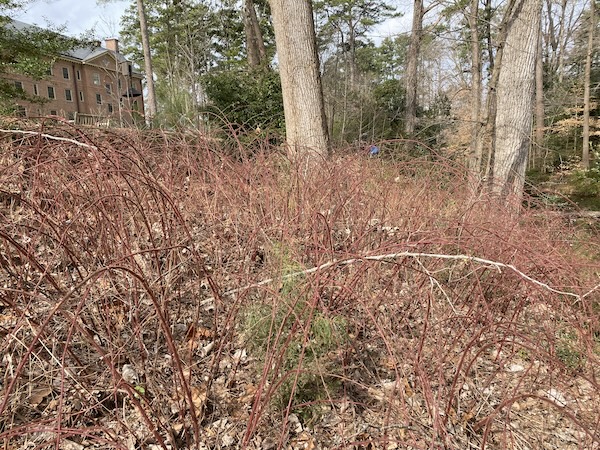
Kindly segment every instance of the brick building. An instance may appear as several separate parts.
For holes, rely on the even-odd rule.
[[[50,115],[58,115],[70,120],[76,120],[81,123],[109,123],[120,126],[137,122],[144,122],[144,107],[142,91],[142,75],[131,68],[132,64],[119,52],[118,39],[107,39],[103,48],[100,42],[87,46],[74,49],[58,56],[46,78],[40,80],[36,80],[17,74],[3,74],[4,78],[13,82],[27,93],[44,99],[43,103],[16,100],[19,115],[23,117],[36,117]],[[12,21],[11,25],[19,30],[24,30],[30,25],[17,21]]]

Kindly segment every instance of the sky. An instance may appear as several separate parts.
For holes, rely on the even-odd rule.
[[[131,0],[112,0],[108,3],[99,6],[96,0],[32,0],[20,11],[12,15],[13,18],[27,23],[45,27],[49,24],[60,27],[64,27],[63,34],[75,37],[79,36],[88,31],[94,30],[92,38],[103,39],[117,37],[120,27],[120,18],[127,7],[131,4]]]
[[[27,5],[21,11],[16,13],[13,18],[27,23],[45,27],[49,24],[55,26],[64,27],[63,33],[75,37],[79,36],[88,31],[93,30],[92,38],[103,40],[107,38],[118,37],[120,26],[120,18],[127,7],[131,4],[133,0],[115,0],[99,5],[97,0],[30,0]],[[394,3],[404,15],[399,18],[389,20],[375,29],[370,36],[377,42],[386,37],[409,31],[412,18],[412,0],[393,0],[389,3]]]

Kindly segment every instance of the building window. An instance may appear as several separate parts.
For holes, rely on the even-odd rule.
[[[34,84],[33,87],[33,91],[34,95],[38,96],[39,94],[39,89],[38,84]]]
[[[80,91],[79,94],[79,98],[82,103],[84,100],[84,98],[83,91]]]
[[[73,101],[72,96],[72,91],[69,89],[65,89],[65,99],[68,101]]]
[[[62,69],[63,77],[64,79],[68,79],[70,78],[69,73],[69,71],[67,67],[63,67]]]
[[[74,120],[75,118],[75,113],[73,112],[68,112],[67,115],[67,119],[70,120]]]
[[[102,104],[102,99],[101,94],[96,94],[96,100],[97,104]]]
[[[53,67],[51,66],[47,69],[46,74],[46,75],[51,76],[53,75]]]
[[[56,116],[57,115],[57,111],[55,110],[51,110],[50,113],[50,115]]]
[[[14,85],[17,91],[23,91],[23,85],[21,81],[14,81]]]
[[[77,80],[81,80],[81,74],[80,70],[77,70],[76,72],[76,76]]]
[[[107,104],[108,109],[108,113],[113,113],[113,105],[110,103]]]
[[[23,118],[27,116],[27,112],[25,107],[21,105],[17,105],[16,107],[15,114],[18,117],[23,117]]]
[[[55,99],[55,94],[54,87],[50,86],[49,85],[47,89],[48,93],[48,98],[51,99]]]
[[[107,93],[110,94],[112,92],[112,88],[111,84],[105,84],[105,88]]]
[[[94,73],[93,76],[93,84],[95,85],[99,85],[101,84],[100,75],[98,73]]]
[[[118,79],[118,89],[120,90],[122,88],[122,84],[121,79]]]

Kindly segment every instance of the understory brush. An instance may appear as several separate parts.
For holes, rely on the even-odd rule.
[[[231,157],[219,151],[219,141],[184,133],[85,130],[62,126],[0,134],[0,326],[1,352],[0,441],[4,448],[66,448],[171,449],[240,448],[567,449],[600,448],[600,390],[598,385],[600,348],[599,237],[589,228],[581,228],[545,205],[524,208],[518,216],[483,193],[470,192],[465,171],[452,161],[415,158],[398,163],[338,152],[308,176],[277,149],[265,145],[251,156]]]

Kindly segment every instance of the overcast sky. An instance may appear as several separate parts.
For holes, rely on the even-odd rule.
[[[21,11],[16,13],[13,17],[24,22],[45,27],[49,24],[56,26],[64,26],[64,34],[76,37],[89,30],[94,30],[93,38],[102,39],[117,37],[120,29],[120,18],[127,7],[131,4],[133,0],[114,0],[99,6],[96,0],[32,0]],[[378,43],[382,38],[404,32],[409,31],[412,18],[412,0],[393,0],[389,3],[395,3],[404,16],[398,19],[391,20],[383,24],[371,33],[371,37]]]
[[[117,37],[120,27],[120,18],[127,7],[131,4],[131,0],[115,0],[103,5],[98,5],[96,0],[33,0],[21,10],[12,16],[16,19],[28,23],[45,27],[49,24],[56,26],[64,26],[63,34],[74,36],[79,36],[83,33],[93,29],[93,38],[103,39]]]

